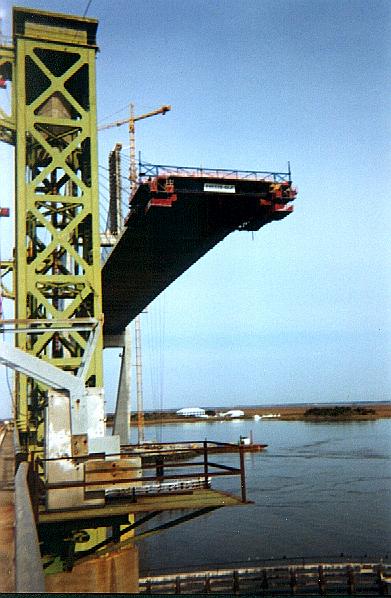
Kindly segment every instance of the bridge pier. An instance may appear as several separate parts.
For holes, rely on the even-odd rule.
[[[104,340],[104,348],[122,348],[120,375],[117,392],[113,431],[113,435],[118,435],[120,438],[120,445],[128,445],[130,441],[130,412],[131,374],[131,337],[130,326],[128,326],[122,334],[112,335],[105,335]]]
[[[45,587],[47,592],[65,593],[138,593],[139,589],[138,579],[139,579],[138,551],[137,547],[129,547],[101,556],[95,555],[75,564],[72,571],[65,571],[46,576]]]

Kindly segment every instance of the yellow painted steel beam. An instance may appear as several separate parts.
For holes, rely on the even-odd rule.
[[[96,127],[95,66],[97,20],[14,7],[13,17],[14,59],[12,93],[15,101],[16,159],[16,274],[15,278],[16,298],[16,320],[51,320],[54,329],[61,321],[88,317],[102,319]],[[88,332],[76,332],[70,327],[68,332],[47,331],[39,335],[18,334],[16,343],[19,347],[59,367],[76,372],[82,363]],[[33,380],[20,376],[17,382],[16,421],[24,441],[30,449],[41,445],[43,434],[37,430],[43,418],[44,389]],[[88,371],[88,384],[102,387],[102,339],[100,338]]]

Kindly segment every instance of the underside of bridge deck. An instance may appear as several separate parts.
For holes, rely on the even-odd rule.
[[[139,186],[132,200],[124,232],[102,269],[103,303],[106,334],[118,334],[169,285],[201,257],[234,230],[258,230],[264,225],[287,216],[293,209],[289,203],[294,199],[295,193],[289,180],[278,184],[269,180],[230,179],[166,175],[150,178]]]

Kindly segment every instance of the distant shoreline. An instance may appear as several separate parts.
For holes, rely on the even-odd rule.
[[[363,414],[350,413],[332,416],[328,415],[305,415],[306,411],[315,407],[320,409],[324,406],[320,404],[294,405],[277,405],[272,407],[258,406],[244,407],[246,406],[235,406],[231,409],[241,409],[244,413],[244,417],[239,418],[242,420],[254,420],[255,415],[262,416],[261,422],[286,421],[301,421],[314,423],[319,422],[373,421],[378,419],[391,418],[391,404],[385,403],[360,403],[349,405],[353,408],[365,409],[374,411],[374,413]],[[189,417],[177,416],[174,410],[173,411],[155,412],[146,412],[144,415],[144,425],[176,424],[194,422],[211,423],[219,421],[233,421],[228,418],[213,416],[206,418]],[[132,413],[131,426],[137,426],[137,414]],[[114,414],[107,414],[107,423],[110,427],[114,418]],[[213,409],[218,413],[230,409],[226,407],[214,407]],[[331,408],[341,406],[338,404],[331,404],[326,406]],[[270,415],[275,417],[262,417]]]

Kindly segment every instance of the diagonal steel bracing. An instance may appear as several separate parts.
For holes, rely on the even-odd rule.
[[[95,36],[97,25],[96,20],[15,8],[13,16],[14,47],[0,50],[0,71],[11,79],[13,113],[9,116],[0,114],[0,138],[15,136],[16,189],[15,314],[17,320],[40,319],[59,320],[91,317],[100,320],[102,316],[97,175],[95,77]],[[17,334],[17,347],[71,373],[77,374],[85,362],[85,352],[93,353],[86,377],[87,385],[102,386],[102,338],[98,339],[95,349],[88,341],[88,332],[69,329],[58,331],[50,329],[43,334]],[[39,431],[45,404],[45,387],[28,376],[20,375],[17,380],[16,422],[28,446],[40,445],[43,433]]]

